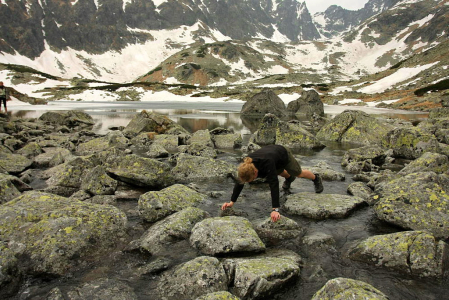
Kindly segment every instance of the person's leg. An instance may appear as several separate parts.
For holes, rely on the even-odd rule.
[[[322,192],[324,188],[322,182],[321,176],[319,174],[315,174],[308,170],[302,170],[301,174],[298,175],[299,178],[304,178],[312,180],[314,184],[314,188],[316,193],[320,193]]]

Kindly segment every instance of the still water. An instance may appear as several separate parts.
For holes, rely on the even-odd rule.
[[[309,299],[331,278],[344,277],[365,281],[381,291],[391,299],[426,299],[430,300],[449,299],[448,281],[417,279],[349,260],[346,254],[352,244],[370,236],[397,232],[403,230],[379,221],[370,206],[365,206],[352,213],[349,217],[343,219],[318,221],[291,215],[284,215],[294,220],[302,227],[305,235],[323,233],[333,237],[335,244],[317,251],[309,251],[300,244],[291,241],[271,247],[289,249],[300,254],[304,260],[300,278],[271,298],[284,300]],[[96,122],[94,129],[97,133],[106,133],[111,126],[126,126],[134,115],[143,110],[164,114],[191,132],[219,127],[231,128],[243,135],[245,141],[257,128],[240,117],[242,102],[150,102],[144,103],[112,102],[58,102],[43,106],[10,108],[12,115],[18,117],[38,117],[46,111],[59,110],[83,110],[91,115]],[[114,278],[125,282],[133,288],[139,299],[159,299],[155,290],[161,274],[153,274],[141,277],[135,275],[135,271],[138,267],[164,259],[169,259],[171,266],[186,262],[200,255],[185,240],[170,246],[166,254],[150,257],[113,250],[109,257],[90,263],[89,267],[70,278],[56,279],[34,279],[27,282],[13,299],[44,299],[51,288],[58,287],[64,292],[82,284],[100,278]],[[295,156],[304,168],[316,165],[319,161],[323,161],[336,171],[345,173],[346,179],[341,182],[324,182],[324,194],[346,194],[348,185],[352,183],[351,175],[341,167],[341,159],[348,148],[335,144],[329,144],[322,150],[303,153],[297,152]],[[269,217],[271,203],[268,187],[263,184],[255,184],[244,189],[235,208],[244,212],[249,220],[253,221]],[[223,202],[229,201],[234,183],[229,179],[218,182],[200,182],[194,183],[201,193],[207,194],[215,190],[218,196],[210,198],[199,206],[213,217],[219,216],[219,208]],[[426,113],[387,110],[364,107],[325,106],[325,114],[331,118],[346,109],[357,109],[372,114],[412,121],[418,121],[427,117]],[[130,240],[139,238],[152,225],[143,223],[136,214],[138,194],[146,191],[139,190],[134,201],[118,201],[115,205],[121,208],[128,215]],[[313,192],[313,184],[305,179],[297,179],[292,185],[291,193]],[[240,152],[221,153],[219,159],[237,163]],[[281,202],[285,201],[286,194],[282,191]]]

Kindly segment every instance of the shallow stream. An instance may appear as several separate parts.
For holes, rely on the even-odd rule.
[[[284,241],[269,247],[293,250],[302,256],[303,264],[300,277],[288,287],[274,296],[274,299],[310,299],[328,280],[338,277],[343,277],[361,280],[370,284],[385,294],[391,299],[430,299],[434,300],[449,299],[449,280],[426,280],[409,277],[347,259],[346,254],[352,244],[370,236],[397,232],[403,230],[378,220],[370,206],[365,206],[353,211],[346,219],[333,219],[318,221],[287,214],[281,211],[281,214],[295,220],[303,229],[303,234],[324,233],[332,236],[336,243],[319,251],[310,251],[298,241]],[[155,262],[172,266],[188,261],[200,255],[187,241],[181,241],[170,247],[164,255],[153,256],[123,251],[129,242],[140,237],[152,224],[142,222],[137,212],[137,200],[139,195],[147,191],[132,188],[131,197],[129,187],[122,186],[117,194],[128,195],[119,199],[115,205],[127,212],[129,223],[128,230],[129,236],[119,247],[107,255],[84,262],[75,274],[62,278],[29,278],[12,299],[47,299],[48,291],[57,286],[63,293],[90,281],[100,278],[115,278],[131,286],[140,299],[158,299],[154,292],[161,272],[137,277],[135,270],[144,265]],[[156,108],[156,112],[164,112],[191,132],[202,129],[212,129],[218,127],[232,128],[243,135],[250,136],[254,129],[246,127],[239,117],[240,107],[231,105],[225,109],[208,107],[167,107],[167,102],[164,107]],[[351,147],[328,143],[326,148],[320,151],[295,152],[295,156],[304,168],[313,166],[320,161],[325,161],[336,171],[345,173],[346,181],[324,182],[324,194],[347,194],[347,186],[353,182],[351,174],[345,172],[340,164],[345,151]],[[234,208],[252,221],[269,217],[271,204],[269,188],[266,184],[252,184],[246,186]],[[231,179],[226,180],[197,182],[194,187],[206,194],[216,193],[199,206],[213,217],[219,216],[221,204],[230,200],[233,184]],[[132,116],[141,108],[125,107],[116,112],[111,104],[108,109],[104,108],[97,110],[84,107],[86,111],[97,112],[92,114],[97,121],[96,130],[103,133],[108,126],[126,126]],[[305,179],[297,179],[292,185],[290,193],[313,192],[313,183]],[[241,151],[227,151],[220,154],[219,158],[238,164]],[[390,111],[384,111],[385,116],[414,120],[424,118],[425,114],[415,114],[405,113],[392,116]],[[39,111],[29,111],[16,112],[19,116],[38,117]],[[286,193],[281,191],[281,204],[285,201]],[[42,188],[42,182],[35,182],[35,188]]]

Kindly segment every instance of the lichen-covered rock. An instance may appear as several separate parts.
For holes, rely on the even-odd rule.
[[[342,159],[341,164],[344,168],[353,162],[368,162],[375,165],[380,166],[385,163],[386,153],[385,149],[379,146],[373,145],[375,146],[366,146],[358,148],[348,150],[345,154]]]
[[[237,133],[234,133],[233,130],[229,130],[221,128],[216,128],[210,132],[212,137],[212,140],[216,149],[234,149],[241,148],[243,141],[241,134]]]
[[[154,138],[153,145],[159,145],[165,148],[167,151],[176,152],[178,148],[179,142],[178,136],[174,135],[165,134],[161,134],[159,135],[155,135]]]
[[[147,153],[146,151],[146,155],[151,158],[160,158],[167,157],[170,155],[168,151],[160,144],[153,144],[149,146],[149,149]]]
[[[13,174],[18,174],[24,171],[32,165],[33,161],[24,156],[23,156],[19,154],[3,153],[0,157],[0,168],[4,169],[7,172]]]
[[[432,172],[425,172],[421,173],[414,173],[403,176],[381,185],[374,191],[379,195],[379,200],[374,207],[375,212],[380,219],[406,229],[421,230],[426,230],[432,233],[436,237],[441,238],[445,238],[449,237],[449,177],[444,175],[438,175]]]
[[[320,142],[315,136],[302,126],[300,122],[281,122],[276,130],[276,144],[281,145],[293,149],[322,149],[326,146]]]
[[[257,130],[252,137],[252,142],[258,145],[270,145],[276,143],[276,139],[277,129],[283,122],[274,114],[269,113],[264,116],[260,122]]]
[[[108,160],[106,169],[109,175],[115,179],[134,185],[149,188],[163,188],[173,183],[173,179],[171,174],[169,165],[154,159],[146,158],[131,154],[132,155],[116,156],[114,161],[110,161]]]
[[[171,171],[175,179],[179,182],[189,182],[197,180],[201,180],[216,179],[226,178],[230,176],[235,176],[237,170],[236,166],[228,162],[216,159],[205,157],[194,156],[187,154],[180,154],[177,159],[177,164]]]
[[[270,218],[259,220],[253,221],[253,226],[256,232],[263,242],[267,245],[273,245],[286,240],[299,238],[302,234],[304,230],[297,222],[284,216],[282,216],[280,220],[276,222],[272,222]]]
[[[229,278],[233,279],[231,291],[235,294],[243,299],[267,299],[281,289],[285,287],[300,274],[300,269],[301,257],[295,253],[287,250],[284,250],[248,258],[241,258],[225,259],[223,265]]]
[[[68,149],[63,148],[59,147],[48,147],[43,149],[43,153],[38,155],[33,158],[33,167],[40,168],[53,167],[61,163],[63,163],[71,159],[73,155],[71,153]]]
[[[377,202],[378,197],[374,198],[375,194],[374,192],[366,183],[362,182],[353,182],[348,186],[347,190],[348,194],[361,198],[370,205],[372,205]]]
[[[347,299],[356,300],[388,300],[389,298],[383,293],[372,286],[364,282],[347,278],[335,278],[330,280],[317,292],[316,292],[312,298],[312,300],[349,300]]]
[[[284,102],[271,90],[266,89],[259,93],[255,95],[244,104],[241,110],[241,115],[251,116],[256,115],[261,116],[270,113],[275,115],[279,117],[286,115],[286,108]]]
[[[361,261],[381,267],[414,276],[423,277],[442,277],[445,270],[443,267],[445,262],[448,258],[446,253],[448,249],[448,245],[444,241],[437,242],[433,236],[425,232],[417,231],[407,231],[390,234],[371,237],[359,243],[351,250],[349,255],[351,259]]]
[[[310,171],[315,174],[319,174],[323,180],[330,181],[345,181],[346,177],[344,173],[333,170],[330,165],[323,161],[321,161],[312,167],[303,167],[303,169],[306,169]]]
[[[178,241],[187,239],[190,237],[191,231],[195,224],[210,216],[209,214],[198,208],[188,207],[176,213],[175,213],[156,223],[149,229],[144,234],[140,239],[138,243],[141,249],[143,249],[154,255],[165,251],[169,245]]]
[[[6,203],[7,202],[21,195],[21,193],[16,187],[11,180],[12,176],[4,174],[0,174],[0,204]]]
[[[31,142],[29,143],[28,143],[23,147],[17,151],[16,150],[16,154],[19,154],[31,159],[44,152],[37,142]]]
[[[212,139],[212,137],[208,129],[204,129],[206,130],[199,130],[193,133],[193,134],[188,143],[190,144],[195,143],[196,143],[207,146],[208,147],[213,147],[214,145]]]
[[[260,252],[265,250],[265,246],[253,228],[251,223],[243,217],[229,216],[227,217],[208,218],[196,224],[192,230],[192,233],[190,237],[190,244],[201,252],[208,255],[225,254],[243,252]]]
[[[312,90],[303,91],[298,99],[288,103],[287,110],[292,113],[300,115],[304,115],[308,117],[315,115],[320,116],[324,116],[324,106],[321,100],[319,95],[316,91],[312,89]]]
[[[88,114],[82,111],[71,110],[66,112],[60,111],[54,111],[46,112],[39,117],[39,120],[53,124],[64,125],[70,127],[74,127],[78,126],[85,127],[92,127],[95,123],[92,117]]]
[[[162,134],[166,132],[171,129],[177,128],[181,131],[187,133],[187,131],[179,126],[173,121],[166,116],[152,112],[148,112],[144,110],[140,113],[135,115],[123,131],[124,135],[130,138],[134,137],[141,133],[146,132],[154,132],[158,134]]]
[[[439,144],[435,136],[419,128],[411,127],[400,127],[392,130],[385,135],[382,140],[382,147],[393,150],[393,157],[397,158],[416,159],[426,152],[432,152],[439,153]]]
[[[197,192],[186,186],[180,184],[176,184],[159,191],[151,191],[144,194],[139,197],[138,206],[142,218],[149,222],[155,222],[169,215],[189,207],[195,206],[205,200],[206,196]]]
[[[113,279],[107,278],[101,278],[84,284],[80,287],[68,292],[67,295],[70,300],[83,300],[87,299],[106,300],[135,300],[140,299],[135,293],[132,287],[128,285],[122,280]]]
[[[317,133],[316,137],[320,140],[327,141],[345,142],[363,145],[380,145],[383,137],[394,127],[377,119],[362,111],[345,110],[323,126]]]
[[[18,260],[15,255],[14,251],[9,248],[8,243],[4,241],[0,241],[0,287],[4,288],[5,285],[19,279],[18,272]],[[7,291],[0,291],[0,296],[4,296],[3,293]]]
[[[196,142],[188,145],[183,145],[178,147],[178,152],[179,154],[183,153],[195,156],[198,156],[211,158],[215,158],[218,156],[217,152],[213,147],[207,146],[203,144],[197,143]]]
[[[360,198],[346,195],[332,194],[299,193],[288,196],[284,206],[287,211],[292,214],[305,216],[309,218],[316,219],[339,218],[343,218],[347,216],[356,208],[364,203],[364,200]]]
[[[126,216],[118,209],[110,206],[90,204],[52,194],[31,191],[11,201],[0,206],[0,231],[2,240],[8,240],[24,244],[23,258],[28,257],[29,261],[20,265],[28,267],[27,272],[63,275],[88,257],[106,251],[117,243],[118,239],[125,234],[125,229],[127,221]]]
[[[218,259],[213,257],[201,256],[178,266],[164,273],[157,286],[158,292],[162,299],[173,300],[189,300],[194,299],[205,294],[221,291],[227,291],[228,287],[228,280],[223,266]]]
[[[419,172],[434,172],[438,174],[442,174],[449,170],[449,161],[448,156],[436,153],[426,152],[422,156],[411,162],[398,172],[398,174],[403,175]]]
[[[76,153],[79,155],[88,155],[97,153],[113,147],[120,149],[124,149],[128,146],[129,140],[120,132],[113,131],[107,134],[106,136],[93,139],[83,143],[79,144],[76,149]]]
[[[114,194],[118,184],[118,182],[106,174],[106,170],[104,166],[97,166],[85,172],[85,174],[82,179],[81,185],[81,189],[87,192],[92,195],[112,195]]]
[[[240,300],[240,298],[226,291],[218,291],[220,292],[209,293],[205,295],[199,297],[194,300]]]

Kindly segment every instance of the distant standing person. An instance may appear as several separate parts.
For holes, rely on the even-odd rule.
[[[3,83],[4,82],[0,82],[0,112],[2,111],[1,108],[2,104],[3,104],[5,111],[6,113],[7,111],[7,101],[11,100],[10,99],[9,92],[8,88],[5,87]]]
[[[268,145],[250,154],[244,158],[244,162],[239,165],[238,170],[238,175],[240,182],[235,183],[230,202],[224,203],[221,208],[223,210],[234,205],[242,190],[246,182],[251,182],[257,178],[265,178],[269,184],[271,192],[272,206],[271,219],[274,223],[281,218],[279,211],[280,206],[279,199],[279,184],[278,175],[285,178],[282,188],[289,189],[291,184],[297,177],[309,179],[313,181],[316,194],[323,191],[322,181],[319,174],[315,174],[308,170],[302,170],[300,165],[288,149],[280,145]]]

